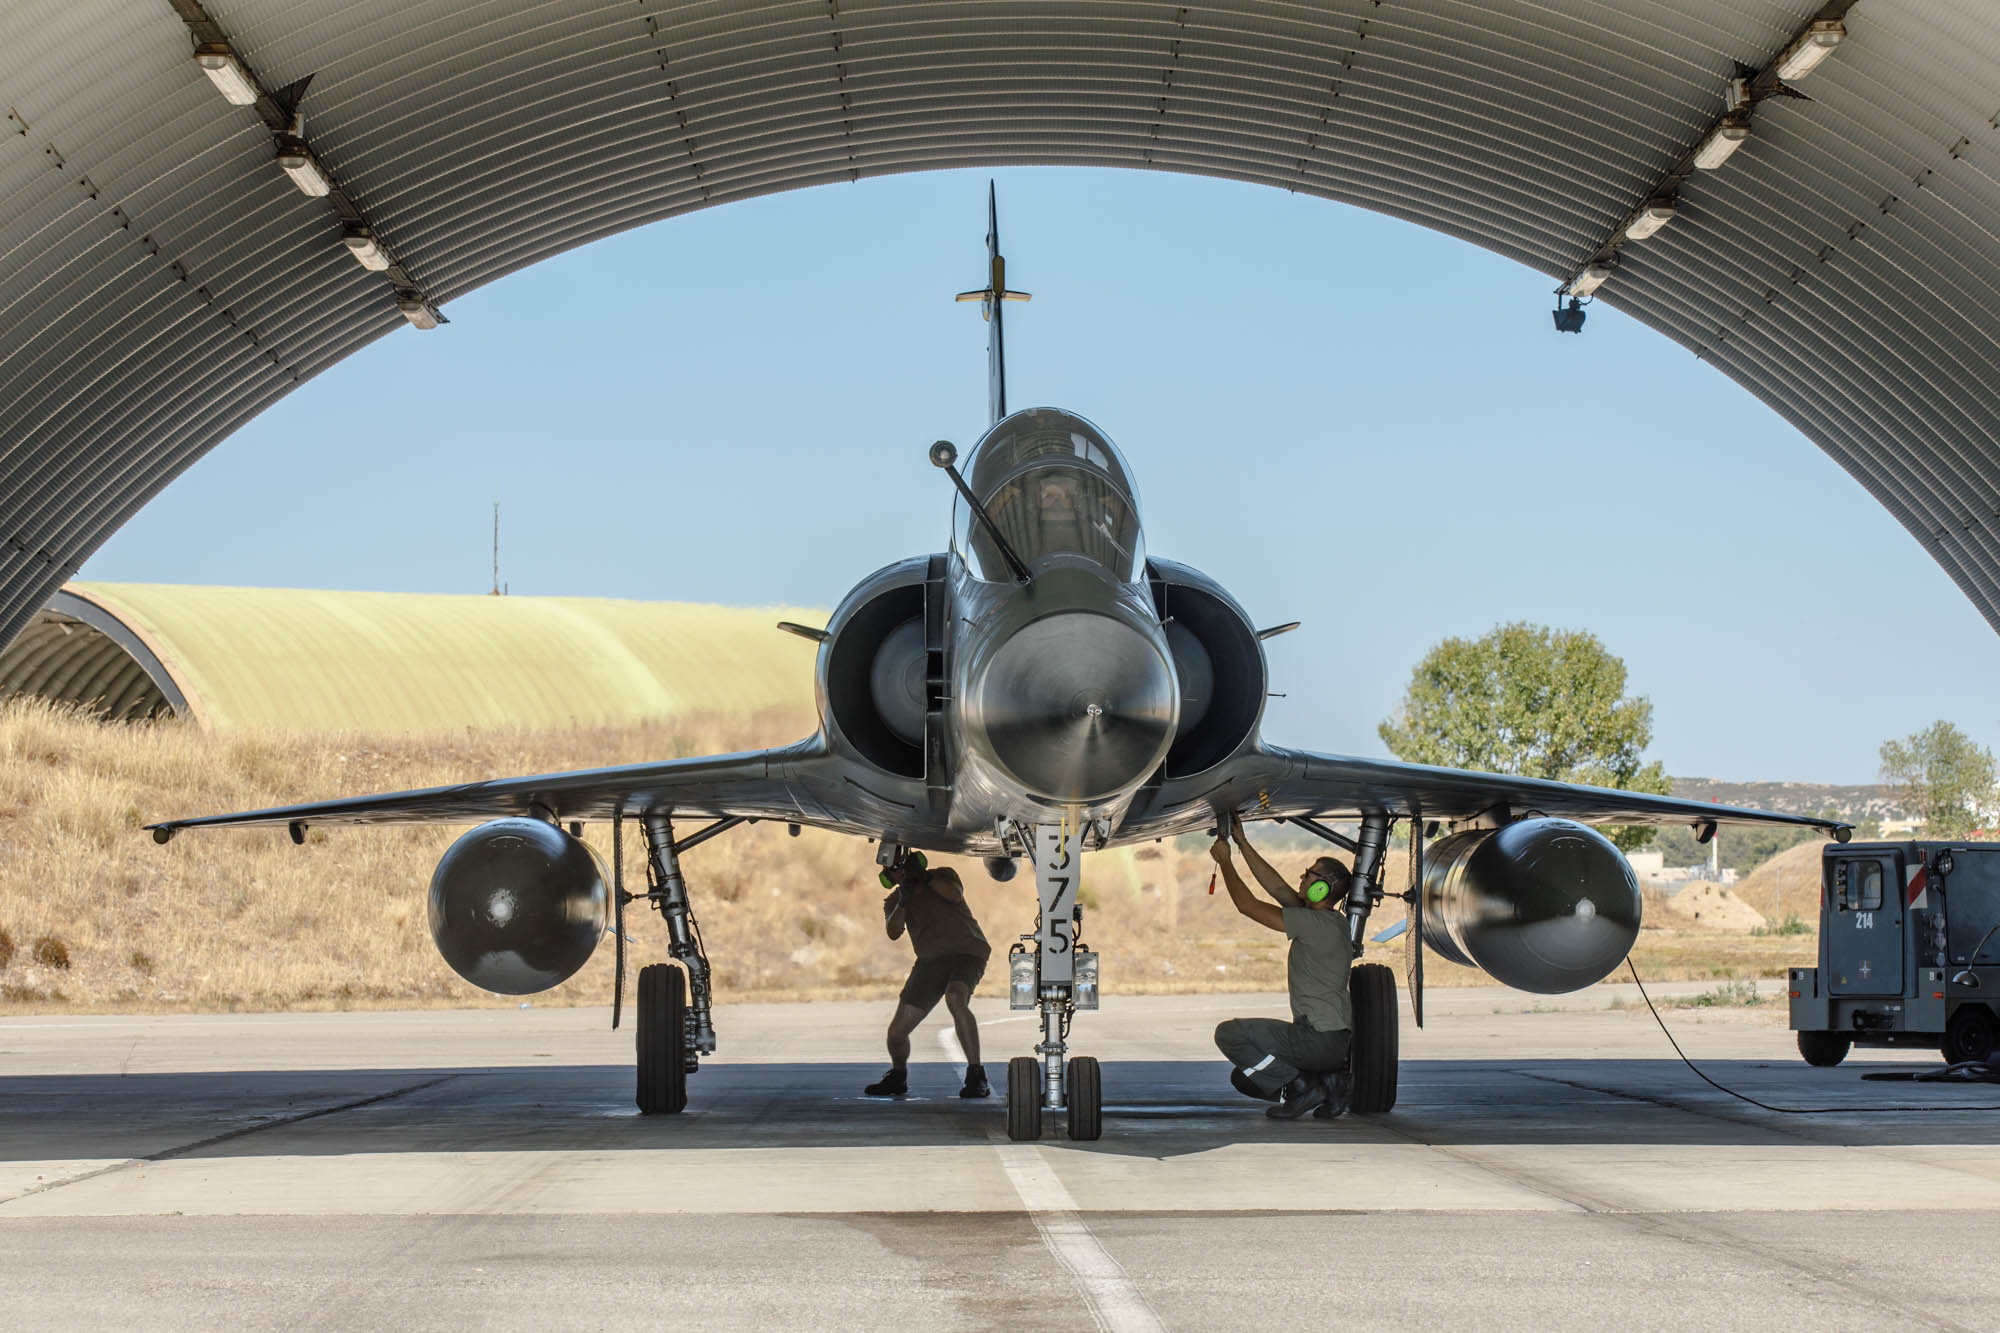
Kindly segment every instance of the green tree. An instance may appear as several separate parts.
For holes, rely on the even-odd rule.
[[[1997,802],[1996,780],[2000,780],[1993,752],[1976,744],[1950,722],[1940,720],[1902,739],[1885,741],[1880,748],[1881,778],[1895,788],[1906,810],[1924,820],[1924,836],[1933,839],[1964,838],[1981,826],[1983,816],[1993,810]]]
[[[1499,626],[1478,639],[1449,638],[1435,645],[1417,665],[1398,713],[1377,728],[1382,741],[1401,760],[1665,794],[1672,785],[1660,762],[1644,763],[1642,755],[1651,738],[1651,703],[1643,697],[1627,698],[1625,664],[1590,633],[1516,623]],[[1643,846],[1653,837],[1649,827],[1614,831],[1613,840],[1626,851]]]

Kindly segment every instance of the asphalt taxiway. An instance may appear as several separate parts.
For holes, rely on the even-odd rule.
[[[1924,1065],[1922,1053],[1867,1054],[1831,1071],[1798,1062],[1779,1015],[1728,1010],[1668,1012],[1683,1045],[1717,1080],[1776,1105],[1842,1108],[1832,1115],[1784,1116],[1724,1097],[1680,1065],[1644,1010],[1608,1009],[1612,987],[1548,1001],[1497,990],[1433,991],[1424,1032],[1405,1022],[1401,1098],[1392,1115],[1277,1125],[1229,1089],[1208,1035],[1224,1016],[1282,1012],[1280,997],[1116,997],[1075,1023],[1075,1048],[1105,1060],[1105,1137],[1071,1144],[1054,1115],[1040,1144],[1009,1143],[1000,1101],[961,1102],[945,1024],[921,1032],[910,1098],[877,1102],[858,1093],[879,1071],[884,1004],[752,1005],[718,1012],[723,1051],[692,1079],[685,1115],[644,1119],[631,1106],[630,1037],[592,1009],[0,1019],[0,1324],[287,1327],[309,1322],[410,1327],[631,1325],[981,1328],[1026,1325],[1122,1329],[1312,1325],[1584,1328],[1992,1326],[1977,1257],[2000,1240],[2000,1110],[2000,1089],[1868,1082],[1859,1073]],[[995,1075],[1032,1041],[1026,1016],[980,1004],[987,1063]]]

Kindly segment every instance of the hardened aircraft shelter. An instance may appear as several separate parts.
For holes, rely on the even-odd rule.
[[[452,298],[537,260],[623,228],[759,194],[894,172],[992,163],[1121,166],[1226,177],[1360,205],[1463,238],[1547,274],[1565,296],[1605,301],[1647,323],[1744,385],[1824,449],[1894,514],[1997,627],[2000,610],[2000,23],[1992,0],[1212,0],[937,0],[14,0],[0,29],[0,644],[13,638],[112,530],[232,429],[342,357],[380,336],[445,337]]]
[[[272,729],[328,732],[413,733],[630,724],[698,713],[745,715],[772,708],[804,714],[812,707],[809,647],[775,629],[777,619],[823,620],[826,612],[793,608],[754,609],[594,598],[512,597],[88,582],[67,584],[0,653],[0,700],[26,696],[79,707],[113,721],[177,718],[206,730]]]

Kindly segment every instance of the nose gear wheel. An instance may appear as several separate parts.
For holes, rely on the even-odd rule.
[[[1099,1063],[1095,1057],[1081,1056],[1069,1060],[1067,1097],[1068,1103],[1067,1134],[1072,1141],[1095,1141],[1101,1137],[1101,1077]]]
[[[1040,1062],[1035,1056],[1019,1056],[1009,1060],[1007,1083],[1007,1125],[1009,1138],[1016,1141],[1031,1141],[1039,1139],[1041,1134],[1042,1073]]]

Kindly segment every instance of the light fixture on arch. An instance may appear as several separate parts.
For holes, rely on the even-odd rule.
[[[196,62],[227,102],[238,107],[255,105],[259,95],[258,87],[241,61],[226,43],[213,42],[198,45],[194,53]]]
[[[1785,81],[1800,79],[1812,73],[1846,37],[1846,29],[1839,20],[1819,20],[1814,22],[1789,45],[1775,63],[1774,71],[1778,79]]]
[[[1750,135],[1750,121],[1746,115],[1733,112],[1719,120],[1692,155],[1694,167],[1704,170],[1713,170],[1722,166]]]
[[[305,141],[294,132],[276,136],[276,162],[302,193],[310,197],[325,197],[331,192],[332,182]]]
[[[1627,239],[1635,241],[1648,239],[1667,225],[1677,215],[1677,202],[1671,198],[1654,198],[1643,205],[1628,221],[1622,232]]]

